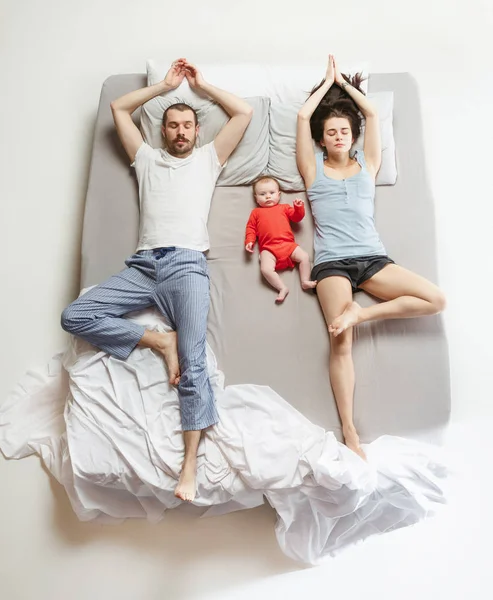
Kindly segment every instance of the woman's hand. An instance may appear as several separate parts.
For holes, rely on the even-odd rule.
[[[338,67],[334,57],[332,57],[333,59],[334,76],[334,80],[337,85],[341,85],[343,83],[347,83],[345,79],[343,78],[341,73]]]
[[[335,79],[335,67],[334,58],[332,54],[329,54],[328,59],[328,63],[325,78],[325,82],[330,84],[334,83]]]

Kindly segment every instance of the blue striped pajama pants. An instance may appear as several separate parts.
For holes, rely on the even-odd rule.
[[[202,252],[187,249],[171,247],[140,251],[124,262],[129,267],[87,292],[66,308],[62,314],[62,326],[64,330],[87,341],[93,345],[121,360],[125,360],[140,340],[145,331],[145,327],[121,317],[129,312],[156,306],[177,333],[178,349],[181,377],[178,387],[183,430],[201,430],[218,422],[215,400],[208,376],[206,357],[206,332],[210,298],[207,260]]]

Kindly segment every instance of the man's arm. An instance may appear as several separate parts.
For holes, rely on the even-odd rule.
[[[127,154],[131,162],[133,162],[137,151],[144,141],[139,129],[135,125],[131,116],[136,109],[159,94],[165,93],[179,86],[185,75],[184,67],[185,63],[185,59],[179,59],[174,61],[164,80],[160,83],[131,92],[119,98],[111,103],[111,108],[118,135]]]
[[[215,138],[214,143],[220,164],[223,165],[235,149],[239,143],[252,118],[253,110],[251,106],[242,99],[230,93],[220,89],[206,82],[198,69],[193,64],[186,62],[185,75],[192,88],[198,89],[204,92],[216,102],[219,103],[231,118]]]

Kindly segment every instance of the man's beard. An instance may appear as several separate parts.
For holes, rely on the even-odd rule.
[[[179,138],[174,140],[171,144],[166,139],[165,141],[168,152],[174,156],[178,157],[182,155],[190,152],[193,148],[195,144],[195,137],[192,141],[186,138]],[[179,140],[186,143],[178,145]]]

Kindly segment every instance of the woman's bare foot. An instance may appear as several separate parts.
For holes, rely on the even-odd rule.
[[[318,282],[317,281],[313,281],[307,280],[309,281],[302,281],[301,284],[302,289],[305,290],[311,289],[315,288]]]
[[[172,385],[178,385],[180,380],[180,373],[177,346],[177,336],[176,332],[171,332],[167,333],[158,333],[157,336],[159,336],[156,341],[154,348],[163,355],[168,370],[169,380]]]
[[[358,303],[353,301],[340,316],[335,319],[334,320],[329,327],[329,333],[331,333],[336,337],[344,331],[350,327],[357,325],[360,321],[360,316],[362,309]]]
[[[289,292],[289,289],[286,287],[280,290],[278,295],[276,299],[276,303],[282,303],[285,299],[287,296]]]
[[[343,427],[343,431],[344,441],[345,445],[354,452],[361,458],[366,461],[366,456],[360,446],[359,437],[356,430],[353,426]]]
[[[196,460],[189,460],[183,464],[182,470],[180,475],[178,484],[174,492],[175,496],[187,502],[193,502],[196,494],[196,484],[195,480],[196,476]]]

